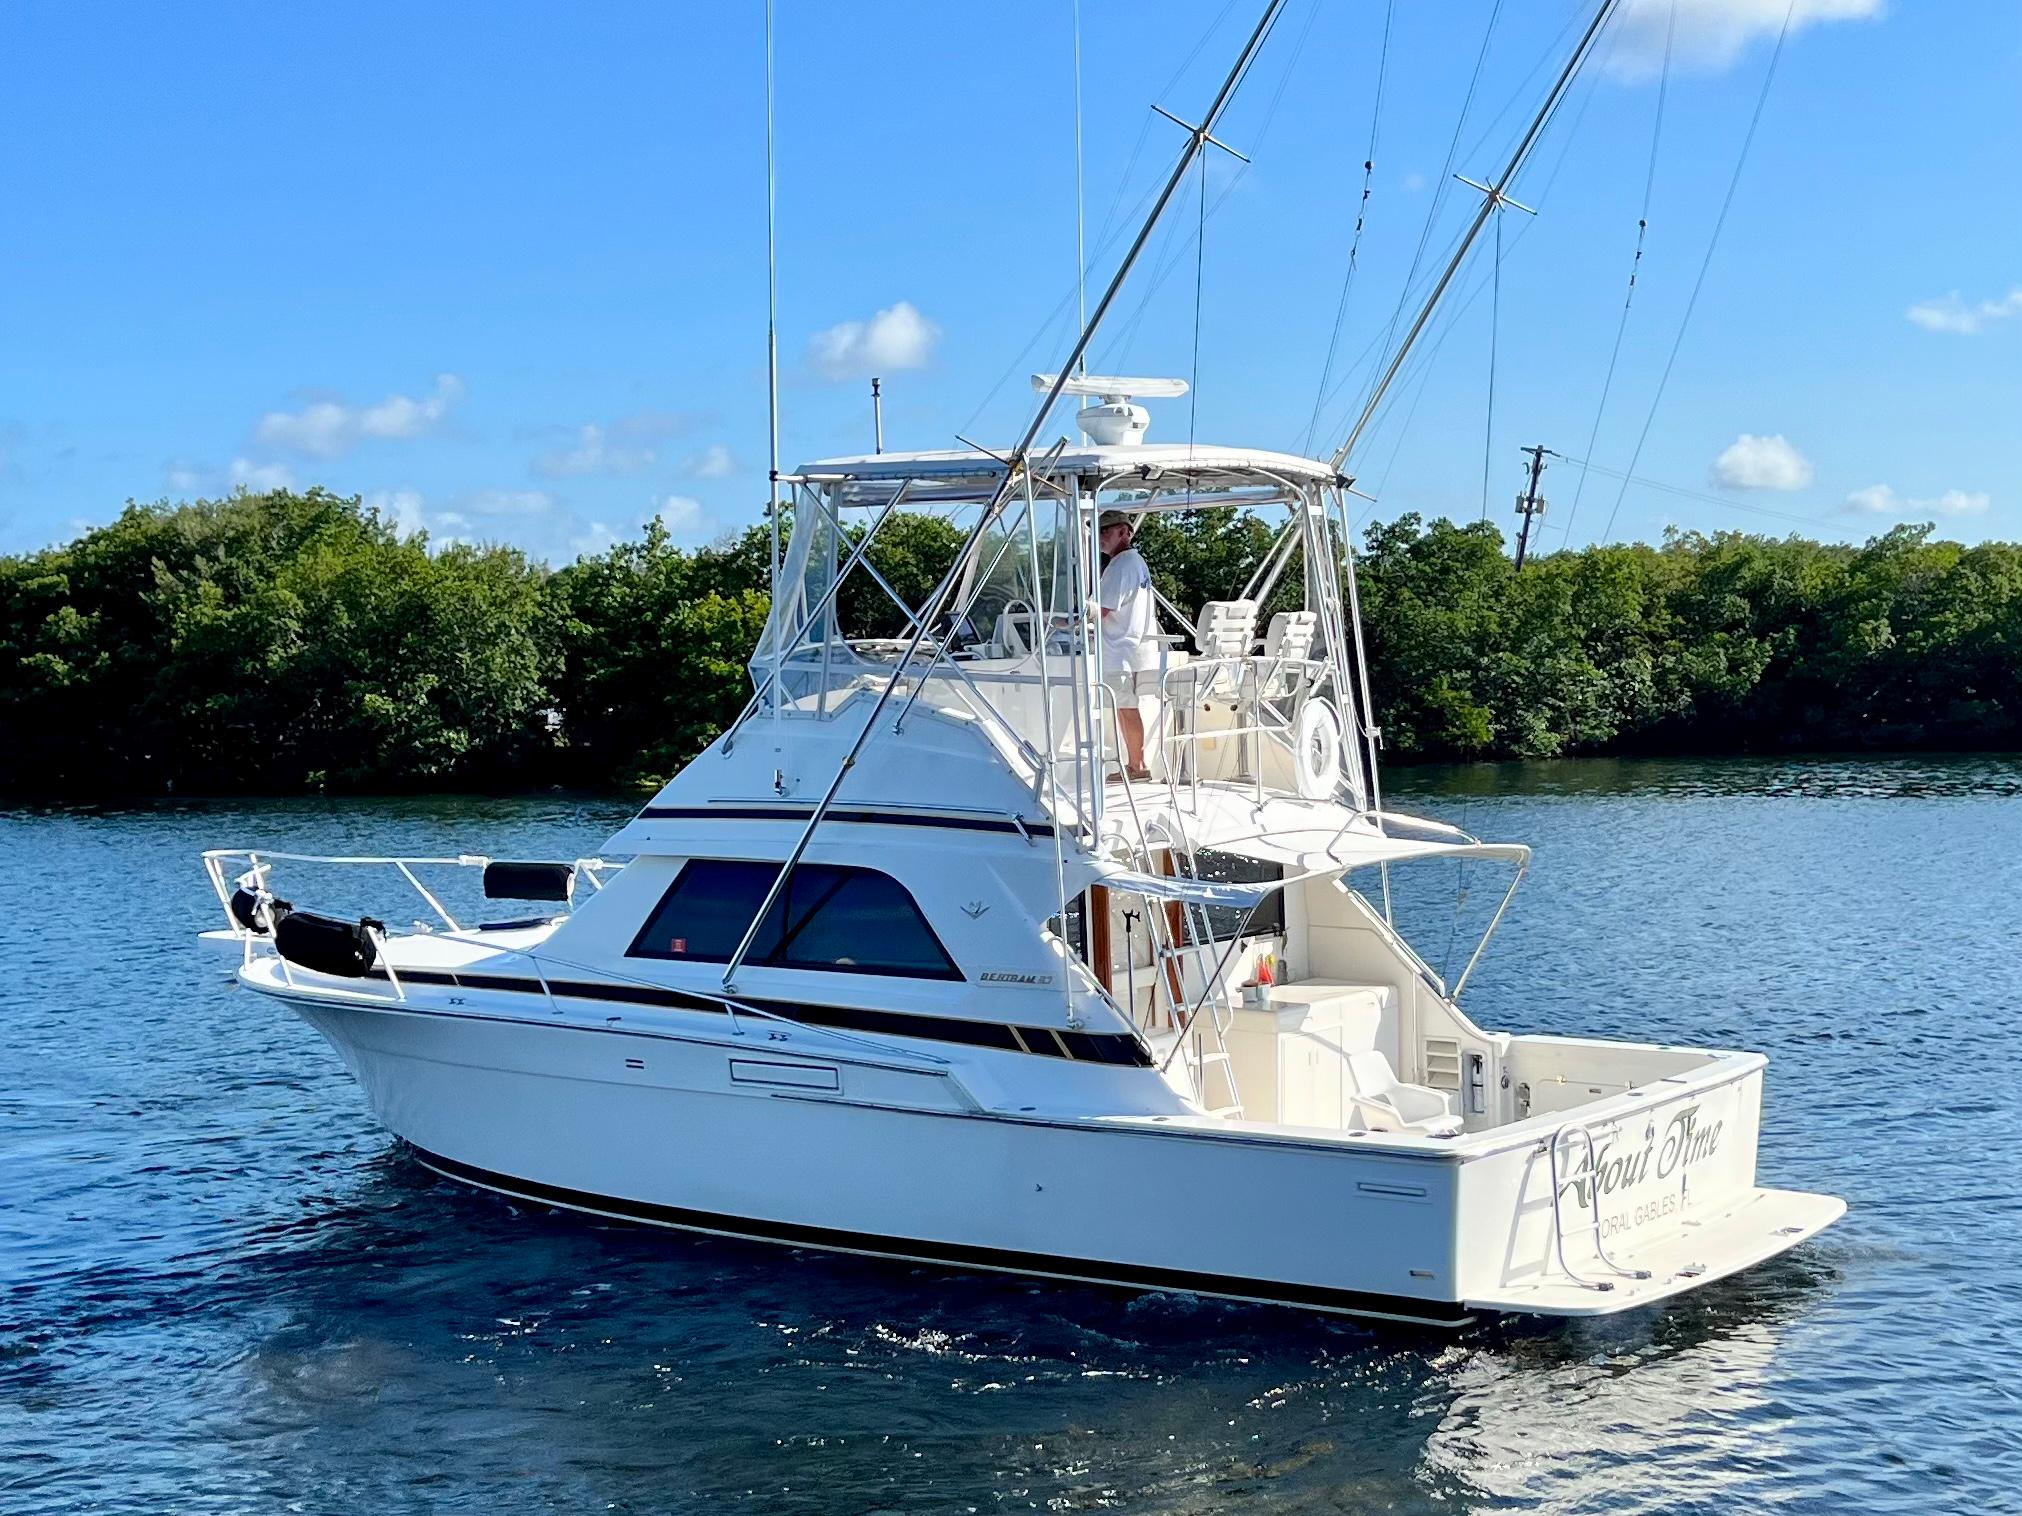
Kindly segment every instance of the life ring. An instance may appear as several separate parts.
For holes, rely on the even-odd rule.
[[[1325,699],[1311,699],[1303,705],[1295,726],[1294,759],[1296,785],[1301,797],[1315,801],[1332,799],[1339,784],[1341,769],[1341,727],[1334,709]]]

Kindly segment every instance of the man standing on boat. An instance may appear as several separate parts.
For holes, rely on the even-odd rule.
[[[1152,584],[1147,564],[1134,546],[1134,519],[1122,511],[1107,511],[1099,519],[1098,544],[1104,560],[1098,591],[1104,677],[1116,700],[1118,726],[1125,750],[1127,778],[1147,781],[1150,777],[1146,764],[1143,721],[1137,700],[1139,674],[1157,669],[1159,651]]]

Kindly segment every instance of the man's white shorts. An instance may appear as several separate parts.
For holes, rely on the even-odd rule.
[[[1138,697],[1140,676],[1137,671],[1123,670],[1106,673],[1104,683],[1116,697],[1120,707],[1133,708]]]
[[[1160,674],[1158,650],[1154,647],[1136,650],[1130,661],[1142,667],[1111,668],[1105,672],[1104,683],[1116,697],[1119,708],[1134,708],[1140,698],[1158,694]]]

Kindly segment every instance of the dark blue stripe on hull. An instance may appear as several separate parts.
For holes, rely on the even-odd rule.
[[[913,1038],[1128,1067],[1148,1068],[1154,1066],[1148,1050],[1135,1035],[1020,1026],[880,1009],[759,1000],[747,1001],[754,1009],[807,1025],[876,1035]],[[474,989],[642,1005],[729,1015],[723,1002],[687,992],[650,986],[551,978],[545,982],[521,976],[410,969],[397,971],[402,984]],[[385,969],[374,969],[365,977],[385,981]]]

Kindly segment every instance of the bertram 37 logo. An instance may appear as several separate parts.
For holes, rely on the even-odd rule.
[[[1561,1180],[1559,1195],[1573,1190],[1581,1207],[1593,1207],[1597,1195],[1606,1196],[1632,1188],[1653,1175],[1660,1180],[1676,1175],[1716,1153],[1721,1138],[1723,1122],[1702,1120],[1698,1103],[1676,1111],[1660,1132],[1655,1122],[1646,1125],[1642,1148],[1624,1151],[1619,1142],[1610,1142],[1594,1154],[1591,1165]]]

